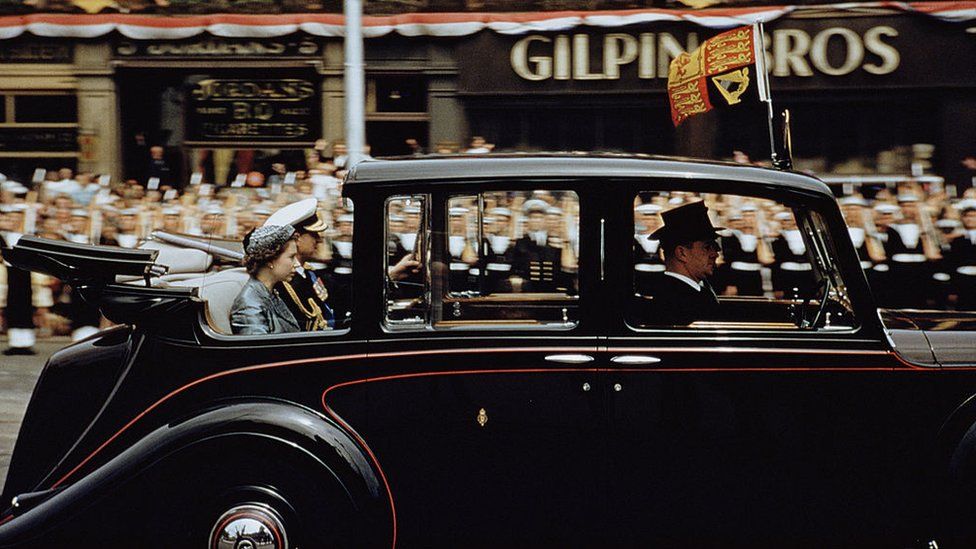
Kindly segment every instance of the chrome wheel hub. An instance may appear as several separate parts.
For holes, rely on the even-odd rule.
[[[288,547],[287,539],[282,519],[271,507],[258,503],[250,503],[235,506],[224,512],[216,522],[210,534],[209,549],[284,549]]]

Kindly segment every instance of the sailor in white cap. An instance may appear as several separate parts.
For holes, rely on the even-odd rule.
[[[73,209],[70,213],[70,220],[65,232],[65,236],[68,241],[84,244],[90,244],[89,223],[89,212],[84,209]]]
[[[3,351],[3,355],[32,355],[37,354],[33,348],[36,340],[31,272],[7,264],[7,272],[6,305],[4,309],[5,322],[7,327],[8,347]],[[19,205],[5,205],[0,220],[0,250],[14,246],[22,235],[23,211]]]
[[[327,282],[323,277],[321,272],[315,272],[309,262],[314,259],[327,227],[318,212],[318,204],[315,198],[308,198],[288,205],[275,212],[265,221],[263,226],[292,226],[295,230],[298,253],[297,257],[298,263],[294,277],[289,281],[281,281],[277,288],[291,312],[305,331],[318,331],[335,327],[335,318],[332,308],[326,303],[330,294]]]
[[[962,234],[952,241],[946,257],[954,290],[957,297],[955,306],[957,310],[976,310],[976,200],[968,199],[958,202],[956,206],[960,213],[960,219],[962,226]]]
[[[118,217],[116,222],[118,233],[116,237],[119,246],[126,248],[135,248],[138,243],[139,239],[137,232],[138,225],[137,218],[139,211],[135,208],[127,208],[118,212]]]
[[[789,298],[795,295],[806,297],[812,292],[815,283],[812,267],[807,256],[805,243],[792,212],[787,210],[775,214],[774,219],[780,223],[780,234],[771,244],[771,248],[775,261],[772,271],[772,284],[774,292],[778,295]]]
[[[635,285],[635,292],[641,295],[651,295],[655,280],[666,270],[660,248],[660,240],[647,238],[648,236],[664,224],[660,214],[662,207],[651,203],[641,203],[634,208],[635,224],[633,254]]]
[[[353,214],[346,213],[340,215],[335,218],[336,229],[338,233],[334,236],[331,244],[332,252],[331,257],[324,271],[324,276],[328,282],[327,286],[331,289],[328,302],[331,307],[336,318],[341,320],[348,318],[351,311],[353,260]]]
[[[495,293],[512,291],[509,280],[511,275],[513,262],[512,235],[513,226],[511,222],[512,214],[510,208],[500,207],[493,207],[486,212],[491,216],[484,218],[485,233],[483,247],[487,251],[483,256],[481,263],[476,270],[481,283],[481,295],[487,295]]]
[[[851,239],[857,252],[862,269],[869,274],[875,264],[884,261],[885,257],[881,243],[868,231],[867,202],[860,196],[853,195],[843,197],[838,201]]]
[[[890,284],[898,290],[891,293],[889,302],[882,305],[899,308],[924,308],[928,297],[932,294],[931,281],[932,270],[929,262],[941,256],[926,230],[918,198],[911,194],[902,194],[897,197],[902,218],[896,222],[889,225],[885,231],[887,235],[884,243],[885,253],[889,261]],[[912,287],[912,291],[904,290]]]
[[[476,263],[478,258],[471,241],[468,237],[468,225],[467,225],[469,209],[461,206],[449,207],[449,224],[448,245],[450,274],[448,284],[448,291],[452,293],[462,293],[474,290],[476,281],[471,278],[470,273],[472,266]]]
[[[758,209],[754,204],[748,203],[741,206],[738,211],[728,216],[728,224],[731,234],[722,237],[722,256],[725,263],[719,267],[719,279],[728,285],[728,293],[745,296],[764,296],[763,279],[763,268],[773,264],[773,254],[761,231],[757,214]],[[716,283],[716,288],[722,285]]]
[[[538,199],[529,199],[523,205],[523,212],[526,217],[525,235],[516,241],[513,253],[513,286],[516,291],[529,292],[555,292],[560,282],[561,250],[550,245],[546,225],[546,215],[549,205],[545,201]]]

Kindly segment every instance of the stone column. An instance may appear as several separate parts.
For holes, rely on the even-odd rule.
[[[110,174],[116,179],[123,177],[121,155],[121,124],[119,102],[113,71],[109,63],[111,58],[111,49],[108,41],[98,43],[79,43],[76,48],[75,57],[76,62],[75,73],[78,84],[78,114],[79,134],[88,144],[79,161],[79,170]]]
[[[344,140],[344,105],[343,76],[343,45],[341,41],[329,41],[324,44],[324,61],[321,102],[323,122],[322,135],[330,144],[340,140]]]

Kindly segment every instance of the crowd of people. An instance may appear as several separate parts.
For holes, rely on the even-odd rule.
[[[248,232],[264,223],[274,211],[303,199],[314,198],[326,229],[319,243],[318,260],[351,260],[352,204],[340,197],[346,155],[338,153],[327,159],[311,154],[305,169],[289,171],[274,163],[270,172],[241,174],[229,185],[215,186],[195,173],[186,185],[176,186],[160,179],[115,181],[103,174],[37,170],[30,182],[8,180],[0,174],[0,233],[10,240],[11,235],[28,234],[80,243],[134,247],[156,230],[240,243]],[[948,196],[944,191],[910,180],[897,185],[858,188],[845,186],[840,202],[854,245],[881,306],[976,310],[976,189],[967,189],[960,197]],[[780,205],[767,201],[732,202],[712,199],[708,206],[717,225],[731,230],[722,240],[723,252],[716,290],[726,295],[763,295],[778,297],[801,285],[807,260],[792,215]],[[36,326],[42,334],[86,334],[104,320],[72,299],[71,289],[52,278],[35,273],[29,275],[32,292],[28,314],[11,314],[11,308],[26,306],[21,298],[7,297],[14,270],[0,268],[0,307],[6,308],[5,328],[12,340],[20,326]],[[533,230],[527,224],[537,216],[536,224],[554,227],[557,240],[569,242],[579,207],[557,196],[542,205],[535,196],[514,205],[499,199],[487,216],[484,231],[489,238],[517,238],[512,228],[519,225],[527,234]],[[660,213],[682,202],[680,195],[664,197],[639,197],[635,204],[635,235],[651,233],[660,223]],[[559,273],[573,271],[579,243],[575,241],[550,260],[562,266],[546,282],[571,294],[575,275],[561,278]],[[648,240],[637,238],[634,248],[638,290],[641,272],[654,272],[661,257]],[[540,205],[518,225],[505,212],[520,213],[526,203]],[[493,147],[481,138],[473,139],[468,152],[488,153]],[[468,261],[467,274],[479,267],[463,255],[465,246],[456,246],[458,264]],[[452,281],[452,287],[470,289],[471,277]],[[454,213],[477,207],[473,204],[457,204]],[[483,262],[486,269],[503,264],[503,260]],[[531,285],[533,272],[524,272]]]

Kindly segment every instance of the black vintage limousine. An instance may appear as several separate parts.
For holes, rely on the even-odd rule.
[[[212,547],[442,546],[879,547],[971,546],[976,525],[976,314],[878,309],[834,198],[824,183],[804,175],[730,164],[631,156],[519,155],[366,161],[352,171],[342,193],[355,204],[349,316],[329,331],[256,337],[230,335],[226,315],[245,275],[235,268],[193,278],[166,278],[162,250],[83,246],[26,237],[3,255],[10,263],[67,279],[120,325],[54,354],[40,377],[20,432],[3,493],[1,546]],[[803,257],[792,270],[808,278],[797,293],[722,296],[722,316],[675,327],[641,315],[660,267],[643,261],[642,225],[634,217],[642,204],[668,205],[701,198],[732,210],[753,202],[786,213],[802,236]],[[397,250],[413,253],[421,268],[405,279],[389,279]]]

